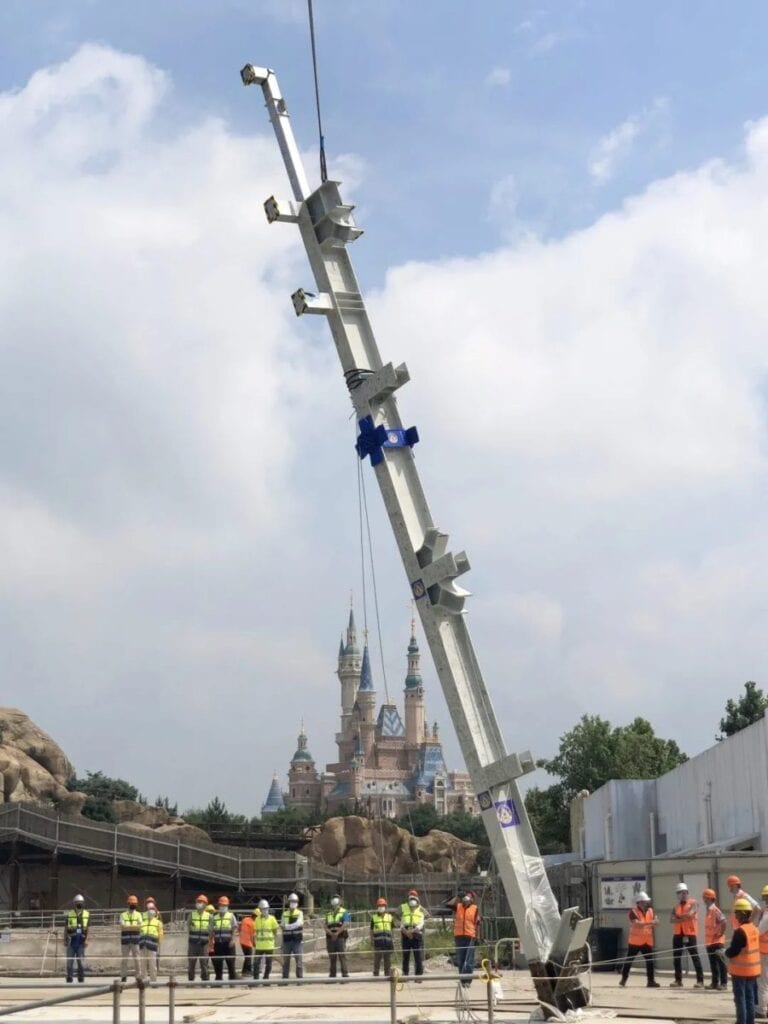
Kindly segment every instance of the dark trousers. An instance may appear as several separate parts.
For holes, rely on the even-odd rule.
[[[728,974],[725,961],[723,954],[724,945],[708,945],[706,949],[708,956],[711,973],[711,983],[713,988],[723,988],[727,987]]]
[[[243,960],[241,977],[251,976],[253,967],[253,960],[252,955],[253,951],[253,947],[241,944],[241,947],[243,955]]]
[[[632,963],[637,955],[641,954],[645,961],[647,983],[650,984],[654,982],[654,968],[653,947],[649,944],[638,945],[628,944],[627,949],[627,955],[623,965],[621,975],[623,981],[626,981],[629,975]]]
[[[337,966],[340,967],[341,973],[343,977],[349,977],[346,954],[346,936],[326,936],[326,946],[329,957],[329,976],[333,978],[337,976]]]
[[[754,1024],[755,1018],[755,1010],[757,1002],[757,978],[751,978],[732,976],[731,980],[733,995],[736,1011],[736,1024]]]
[[[77,972],[78,982],[84,982],[84,966],[85,942],[83,936],[72,936],[69,940],[67,946],[66,973],[67,981],[73,981],[75,962],[77,965]]]
[[[402,956],[402,974],[409,975],[410,957],[412,951],[413,955],[415,968],[415,975],[419,976],[424,973],[423,936],[421,933],[415,933],[411,936],[401,932]]]
[[[303,978],[303,939],[297,939],[287,938],[284,934],[283,943],[282,978],[288,978],[290,974],[290,969],[291,957],[294,957],[295,967],[295,974],[297,978]]]
[[[261,973],[262,963],[263,965],[263,979],[266,980],[270,977],[274,952],[273,950],[268,951],[255,949],[253,959],[253,977],[258,980]]]
[[[214,968],[215,978],[218,981],[222,981],[225,964],[227,969],[229,980],[235,980],[236,976],[235,949],[229,940],[215,940],[212,959]]]
[[[474,971],[475,939],[467,936],[455,936],[454,938],[456,957],[456,964],[459,975],[471,975]],[[467,978],[465,984],[469,983],[471,979]]]
[[[198,940],[189,939],[187,952],[188,962],[188,979],[191,981],[195,980],[197,962],[199,959],[200,967],[200,976],[203,981],[207,981],[209,977],[208,939]]]
[[[701,962],[697,950],[697,936],[673,935],[673,960],[675,981],[682,982],[682,960],[684,949],[687,949],[692,961],[696,977],[698,983],[703,984],[704,977]]]
[[[384,975],[389,975],[391,969],[391,965],[393,948],[393,942],[391,936],[387,935],[386,937],[378,938],[374,937],[373,944],[373,975],[378,976],[383,965]]]

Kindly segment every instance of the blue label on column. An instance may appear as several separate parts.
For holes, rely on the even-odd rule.
[[[514,800],[509,799],[501,801],[494,802],[494,805],[498,820],[502,828],[506,828],[519,825],[520,819]]]

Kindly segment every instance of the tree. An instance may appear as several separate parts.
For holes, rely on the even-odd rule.
[[[744,686],[745,694],[736,700],[730,698],[726,703],[724,716],[720,721],[721,734],[717,736],[718,741],[734,734],[764,717],[768,702],[768,698],[760,687],[753,681],[747,681]]]
[[[67,788],[71,791],[83,792],[88,796],[82,808],[82,815],[93,820],[114,823],[118,820],[112,803],[117,800],[125,800],[146,803],[137,788],[120,778],[110,778],[100,771],[93,772],[87,771],[84,779],[74,776],[67,782]]]
[[[569,809],[561,784],[555,784],[547,788],[533,787],[526,794],[525,803],[532,827],[542,854],[550,854],[566,852],[570,849],[570,834]]]

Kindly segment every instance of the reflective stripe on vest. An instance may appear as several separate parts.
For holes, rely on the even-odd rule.
[[[85,910],[79,912],[72,910],[67,913],[66,925],[67,935],[73,935],[84,934],[88,927],[89,917],[89,911]]]
[[[277,920],[272,914],[265,916],[260,916],[255,920],[254,931],[254,948],[258,951],[272,951],[275,947],[275,934],[279,926]]]
[[[121,935],[121,944],[131,945],[139,943],[140,934],[142,923],[142,916],[140,912],[136,911],[125,911],[120,915]]]
[[[454,921],[454,936],[475,938],[477,934],[478,908],[475,904],[464,905],[463,903],[459,903],[456,907]]]
[[[206,911],[199,911],[195,910],[191,912],[189,922],[189,935],[190,939],[202,941],[208,939],[209,935],[212,915]]]
[[[146,918],[141,925],[141,946],[152,951],[157,951],[159,947],[161,924],[159,920]]]
[[[377,912],[371,915],[371,926],[374,933],[392,932],[393,918],[391,914],[386,912],[382,914]]]
[[[343,907],[339,907],[336,911],[330,910],[326,916],[326,924],[330,926],[335,926],[343,923],[343,919],[346,911]]]
[[[230,911],[222,915],[216,914],[213,918],[213,932],[215,940],[232,940],[235,928],[235,920],[234,916]]]
[[[283,942],[298,942],[303,941],[303,927],[285,930],[283,934]],[[281,927],[284,928],[286,924],[292,924],[299,920],[299,917],[302,912],[298,910],[289,910],[283,912]]]
[[[756,926],[748,923],[739,925],[746,937],[747,941],[746,947],[736,956],[730,959],[728,965],[729,973],[735,977],[757,977],[761,975],[761,970],[758,932]]]
[[[684,902],[675,904],[674,911],[674,915],[677,919],[673,926],[673,935],[693,936],[697,936],[697,917],[696,913],[691,919],[681,919],[681,915],[697,909],[696,900],[688,899]]]
[[[724,941],[725,919],[718,907],[713,904],[706,912],[704,925],[706,946],[724,945]]]
[[[628,938],[628,944],[635,946],[644,946],[653,945],[654,939],[654,932],[652,924],[655,918],[654,910],[651,907],[644,911],[637,907],[630,911],[630,926]]]
[[[408,907],[402,912],[401,921],[401,927],[408,928],[418,927],[424,923],[424,912],[420,907],[412,908]]]

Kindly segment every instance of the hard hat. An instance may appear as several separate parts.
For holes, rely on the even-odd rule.
[[[650,896],[644,891],[639,891],[636,896],[636,902],[647,901],[645,902],[650,902]]]
[[[220,905],[224,905],[229,906],[230,902],[229,897],[225,896],[220,896],[218,899],[218,904]]]
[[[417,897],[418,899],[418,891],[414,889],[412,889],[407,892],[408,897]]]
[[[269,902],[265,899],[261,899],[258,904],[259,910],[269,910]]]
[[[745,898],[741,897],[735,900],[733,907],[734,912],[747,912],[751,914],[753,908],[749,901]]]
[[[716,893],[713,889],[709,888],[705,888],[702,893],[702,897],[711,899],[715,900],[717,897]]]
[[[126,902],[130,905],[138,905],[139,901],[137,896],[133,895],[129,895]]]
[[[196,902],[202,902],[206,904],[208,904],[208,899],[207,895],[203,894],[199,894],[196,898]]]
[[[727,884],[729,888],[734,885],[741,886],[741,879],[736,875],[730,875],[727,879]]]
[[[76,894],[73,900],[73,903],[85,903],[84,896],[80,894]]]
[[[386,899],[379,897],[376,901],[376,906],[385,906],[388,904],[387,903]]]
[[[688,887],[686,883],[681,882],[676,885],[676,890],[675,888],[676,893],[684,892],[688,892]]]
[[[288,901],[294,901],[299,902],[299,898],[297,894],[295,893],[290,893],[288,896]]]
[[[767,885],[762,888],[761,892],[761,896],[766,897],[768,897],[768,885]]]

